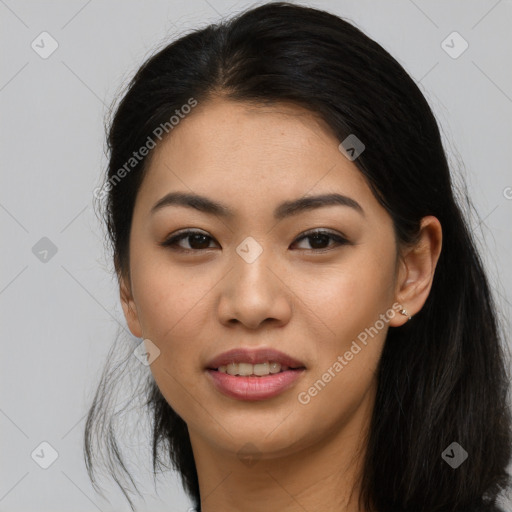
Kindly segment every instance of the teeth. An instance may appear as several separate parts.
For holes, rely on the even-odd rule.
[[[253,375],[258,376],[263,376],[271,374],[275,374],[289,369],[289,367],[276,362],[265,362],[252,365],[254,364],[246,363],[231,363],[227,365],[220,366],[218,369],[219,372],[226,373],[233,376],[239,375],[242,376],[249,376]]]
[[[270,365],[269,361],[264,363],[256,364],[253,365],[253,373],[258,376],[268,375],[270,372]]]
[[[239,363],[238,366],[238,374],[242,376],[248,376],[252,374],[253,372],[253,365],[248,363]],[[232,366],[231,371],[235,370]]]
[[[281,364],[276,362],[272,362],[270,363],[269,364],[269,372],[273,374],[275,373],[279,373],[282,370],[286,370],[289,368],[286,366],[281,366]]]

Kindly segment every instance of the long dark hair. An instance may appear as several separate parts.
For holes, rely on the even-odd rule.
[[[112,179],[138,149],[192,97],[200,104],[215,96],[255,104],[293,102],[321,116],[341,141],[353,133],[365,144],[365,151],[354,161],[377,198],[391,216],[398,239],[404,244],[415,241],[422,216],[435,215],[443,227],[443,246],[428,299],[420,312],[400,329],[389,329],[378,371],[378,390],[369,434],[360,499],[366,509],[382,512],[418,512],[484,510],[510,489],[511,427],[507,357],[491,291],[469,226],[457,201],[437,122],[423,94],[401,65],[384,49],[349,22],[323,11],[282,2],[264,4],[223,22],[190,33],[167,45],[143,64],[130,83],[112,118],[108,135],[109,166],[101,196],[106,198],[103,212],[113,252],[113,262],[118,276],[127,274],[129,267],[128,242],[135,199],[149,162],[146,156],[119,180]],[[186,423],[169,406],[151,377],[143,388],[144,404],[151,420],[153,471],[173,466],[181,475],[184,488],[200,511],[198,479]],[[113,368],[107,364],[87,419],[84,446],[87,469],[94,484],[94,466],[102,454],[118,484],[122,473],[132,481],[120,451],[113,419],[120,411],[113,409],[111,394],[124,365],[123,361]],[[455,470],[443,460],[442,453],[455,441],[469,453],[469,460]]]

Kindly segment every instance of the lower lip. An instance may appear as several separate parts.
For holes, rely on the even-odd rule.
[[[288,389],[299,379],[304,372],[304,369],[292,370],[288,370],[275,374],[260,377],[254,376],[234,376],[214,370],[208,369],[207,372],[210,376],[216,389],[225,395],[236,399],[250,401],[265,400],[276,396]]]

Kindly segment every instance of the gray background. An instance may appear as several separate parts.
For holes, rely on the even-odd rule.
[[[0,33],[2,53],[0,82],[2,177],[0,192],[0,221],[2,232],[2,264],[0,272],[1,335],[4,351],[0,372],[2,381],[0,404],[1,451],[0,512],[130,510],[114,484],[108,484],[110,504],[95,494],[87,478],[82,453],[84,417],[109,348],[123,319],[111,267],[104,250],[104,231],[94,213],[92,193],[105,166],[103,122],[114,95],[158,44],[257,3],[216,0],[158,1],[114,0],[32,1],[0,0]],[[326,0],[307,3],[345,17],[386,48],[416,80],[437,114],[452,167],[464,176],[478,215],[472,217],[473,228],[481,245],[502,314],[510,325],[512,187],[511,159],[512,69],[510,65],[512,2],[504,0],[474,1],[342,1]],[[184,511],[190,506],[174,474],[168,474],[156,497],[143,464],[136,470],[138,482],[147,482],[146,504],[136,501],[141,510]],[[44,60],[30,45],[45,30],[59,43],[56,51]],[[455,30],[470,44],[458,58],[451,58],[441,44]],[[46,440],[59,454],[49,469],[43,469],[30,457],[35,448],[41,459],[50,455],[38,446]],[[41,261],[31,249],[43,237],[49,238],[58,250]]]

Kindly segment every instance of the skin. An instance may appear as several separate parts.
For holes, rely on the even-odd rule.
[[[294,105],[258,106],[215,98],[197,106],[152,153],[149,168],[136,200],[130,239],[130,270],[120,277],[120,295],[128,326],[135,336],[150,340],[161,352],[151,365],[153,377],[166,400],[188,425],[205,512],[280,510],[284,512],[338,510],[356,512],[362,459],[365,452],[365,439],[375,399],[377,367],[388,329],[398,328],[408,320],[396,310],[398,304],[413,316],[421,309],[429,293],[441,246],[441,227],[436,217],[424,217],[418,244],[403,249],[396,244],[391,217],[378,203],[357,167],[338,150],[339,142],[326,125],[310,112]],[[204,368],[215,355],[239,347],[274,347],[300,360],[307,369],[295,385],[276,397],[255,403],[222,396],[212,385]],[[276,222],[272,210],[284,201],[333,191],[350,197],[361,205],[365,215],[347,206],[324,206]],[[394,315],[338,373],[306,405],[298,400],[349,348],[358,335],[391,310]],[[151,207],[170,191],[192,192],[222,203],[234,210],[235,217],[226,219],[181,206],[167,206],[151,215]],[[210,237],[201,245],[186,238],[177,243],[191,253],[159,245],[172,234],[187,228],[201,231]],[[323,229],[347,237],[349,244],[340,245],[328,238],[315,247],[313,239],[296,240],[311,229]],[[259,243],[263,252],[249,264],[235,250],[248,235]],[[254,457],[251,463],[239,455],[241,448]]]

